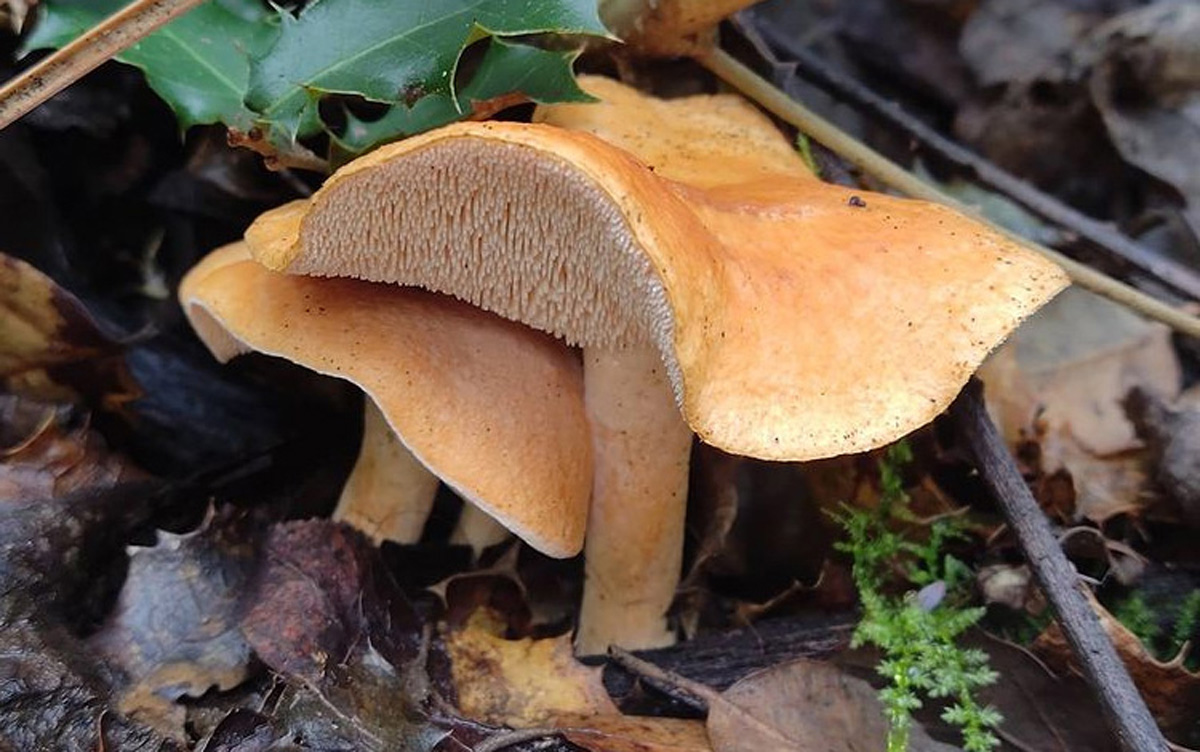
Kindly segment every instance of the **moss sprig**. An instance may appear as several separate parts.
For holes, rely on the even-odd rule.
[[[922,541],[897,531],[898,523],[913,523],[904,486],[902,468],[912,460],[911,449],[903,442],[890,447],[880,465],[880,502],[872,511],[843,507],[837,518],[847,535],[837,547],[852,557],[852,575],[862,603],[863,616],[851,642],[855,646],[873,644],[885,654],[876,670],[890,682],[879,694],[890,724],[887,752],[902,752],[907,749],[914,711],[923,706],[924,697],[947,700],[942,719],[961,730],[966,752],[988,752],[1000,745],[994,730],[1001,721],[1000,713],[975,699],[976,689],[992,684],[998,677],[983,651],[960,646],[957,639],[983,616],[984,608],[968,608],[970,571],[963,563],[943,551],[948,542],[966,535],[958,518],[942,518],[931,523]]]

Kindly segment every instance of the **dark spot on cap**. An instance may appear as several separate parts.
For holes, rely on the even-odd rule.
[[[857,195],[852,195],[848,200],[848,205],[852,207],[859,208],[863,208],[867,207],[866,201]]]

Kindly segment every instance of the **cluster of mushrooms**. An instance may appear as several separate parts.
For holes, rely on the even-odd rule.
[[[725,451],[770,460],[808,460],[875,448],[924,425],[946,407],[982,360],[1015,326],[1067,284],[1059,269],[961,214],[939,206],[825,184],[816,178],[768,118],[735,95],[708,95],[661,101],[604,77],[580,79],[598,103],[539,106],[532,123],[459,123],[384,147],[342,168],[310,199],[285,205],[258,218],[242,242],[214,251],[189,273],[179,292],[191,324],[222,361],[249,350],[272,354],[357,384],[367,395],[364,442],[336,515],[379,539],[412,542],[419,537],[440,479],[467,501],[458,537],[483,546],[501,526],[551,557],[585,554],[586,580],[576,643],[580,653],[663,645],[672,639],[665,615],[679,579],[692,435]]]

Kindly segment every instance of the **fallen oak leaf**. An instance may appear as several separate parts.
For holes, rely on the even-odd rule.
[[[1200,706],[1200,673],[1189,672],[1184,666],[1185,652],[1168,662],[1158,661],[1134,634],[1112,615],[1090,592],[1085,590],[1092,607],[1104,630],[1108,635],[1150,710],[1168,737],[1183,738],[1195,721],[1195,709]],[[1033,642],[1032,649],[1055,670],[1079,673],[1072,651],[1056,621]]]
[[[497,617],[486,609],[477,609],[463,628],[450,632],[445,639],[459,711],[472,720],[522,729],[542,728],[546,733],[557,732],[574,744],[596,752],[711,752],[702,723],[694,720],[622,716],[605,689],[601,677],[602,668],[583,665],[575,660],[569,634],[556,638],[508,640],[497,634]]]
[[[519,727],[543,726],[558,716],[620,715],[603,685],[600,669],[576,662],[569,635],[556,638],[508,640],[496,634],[492,626],[493,618],[487,610],[479,609],[469,618],[466,627],[445,635],[445,645],[451,661],[451,674],[460,710],[466,717],[489,723]]]
[[[800,659],[752,674],[728,688],[709,708],[708,731],[716,752],[737,752],[755,750],[821,749],[830,752],[863,752],[885,748],[888,736],[888,725],[875,690],[866,682],[844,673],[830,664]],[[914,724],[908,747],[915,752],[951,751],[954,747],[934,741]]]
[[[988,405],[1009,444],[1036,438],[1040,452],[1041,477],[1049,480],[1062,470],[1069,474],[1075,498],[1067,520],[1085,518],[1100,524],[1119,514],[1141,514],[1147,502],[1145,461],[1132,423],[1126,416],[1120,402],[1131,388],[1138,387],[1168,397],[1180,392],[1181,369],[1166,327],[1144,321],[1125,310],[1090,293],[1071,288],[1016,330],[1012,337],[985,362],[978,373],[987,385]],[[1069,496],[1050,481],[1042,489],[1041,503]]]

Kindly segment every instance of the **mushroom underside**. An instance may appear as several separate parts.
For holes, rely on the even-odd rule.
[[[699,190],[656,176],[625,154],[593,138],[600,156],[572,164],[538,144],[508,142],[492,129],[479,136],[436,139],[331,183],[298,221],[300,239],[286,267],[292,273],[350,277],[426,287],[559,337],[572,345],[610,349],[653,345],[665,366],[675,399],[695,433],[722,450],[763,459],[805,460],[870,449],[903,436],[941,412],[989,351],[1014,327],[1063,284],[1050,267],[946,208],[796,180],[794,199],[779,199],[788,179]]]
[[[387,423],[373,426],[368,413],[368,439],[390,429],[401,442],[388,451],[388,439],[372,443],[388,467],[397,453],[413,457],[462,496],[505,524],[534,547],[552,556],[572,556],[581,549],[592,480],[590,438],[583,405],[581,368],[574,353],[550,337],[443,296],[421,290],[350,280],[326,280],[278,274],[250,260],[237,244],[214,252],[184,280],[180,295],[192,325],[222,361],[249,350],[274,355],[359,385]],[[370,481],[372,493],[392,494],[397,486],[394,478]],[[388,514],[368,510],[369,526],[388,521]],[[411,539],[411,518],[403,535]]]

